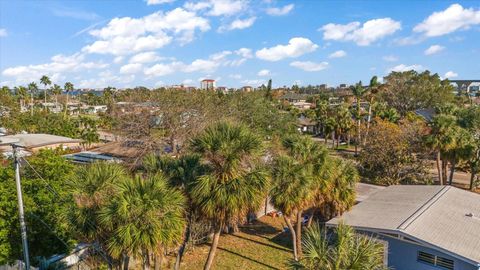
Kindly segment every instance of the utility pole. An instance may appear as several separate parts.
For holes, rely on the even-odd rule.
[[[11,144],[13,151],[14,162],[15,172],[15,177],[17,193],[18,202],[19,216],[21,230],[22,244],[24,257],[25,269],[30,270],[29,254],[28,250],[27,233],[25,221],[24,216],[23,201],[21,185],[20,178],[20,167],[17,149],[19,147],[14,143]]]

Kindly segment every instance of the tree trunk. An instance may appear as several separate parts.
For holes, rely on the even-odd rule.
[[[69,115],[68,114],[68,110],[69,94],[67,90],[66,95],[66,101],[64,110],[65,112],[65,116]]]
[[[187,225],[184,239],[182,244],[179,249],[176,259],[174,267],[174,270],[179,270],[180,268],[181,261],[183,257],[183,255],[185,251],[186,245],[187,245],[190,238],[191,224],[192,222],[191,217],[191,213],[187,221],[188,222]]]
[[[302,210],[298,210],[297,213],[296,235],[297,254],[298,258],[301,258],[302,256],[302,234],[301,229],[302,231]]]
[[[161,251],[159,255],[157,254],[154,255],[154,269],[156,270],[160,270],[162,268],[162,264],[163,258]]]
[[[211,247],[209,253],[208,258],[205,264],[204,269],[204,270],[208,270],[211,268],[217,247],[218,245],[219,239],[223,225],[221,222],[220,225],[219,223],[215,229],[215,230]]]
[[[439,150],[437,153],[436,162],[438,174],[439,184],[442,185],[444,184],[442,175],[441,162],[441,154]]]
[[[290,219],[285,216],[285,213],[283,216],[286,223],[290,231],[292,238],[292,242],[293,250],[294,260],[297,261],[298,261],[297,249],[296,240],[296,234],[292,224],[291,223]]]
[[[470,184],[469,188],[472,192],[474,188],[474,183],[476,172],[476,167],[474,162],[470,162],[471,174],[470,180]]]
[[[357,118],[358,116],[357,123],[357,129],[356,133],[357,139],[355,146],[355,155],[358,155],[358,144],[362,143],[361,142],[360,130],[361,124],[361,118],[360,114],[361,114],[360,102],[360,98],[358,96],[357,99]]]
[[[447,185],[447,179],[448,181],[447,174],[447,168],[448,162],[444,157],[442,160],[442,177],[445,185],[446,183]]]
[[[449,185],[452,185],[454,174],[456,162],[455,161],[455,154],[451,163],[450,175],[449,180]]]
[[[332,149],[336,148],[335,147],[335,132],[334,130],[331,134],[332,145]]]
[[[34,104],[33,93],[31,95],[31,116],[33,116],[33,108]]]
[[[129,263],[130,257],[128,255],[124,255],[123,262],[123,270],[128,270],[129,268]]]
[[[372,106],[374,98],[373,95],[370,100],[369,107],[367,123],[365,135],[363,145],[365,146],[367,142],[368,135],[371,121],[372,115]]]
[[[307,223],[307,228],[310,228],[313,221],[315,211],[313,210],[310,215]]]

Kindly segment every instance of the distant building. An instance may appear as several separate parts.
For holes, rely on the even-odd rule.
[[[240,89],[245,92],[250,92],[254,90],[252,86],[244,86]]]
[[[215,80],[211,79],[205,79],[201,81],[200,85],[200,89],[203,90],[215,90],[216,86]]]
[[[334,227],[341,223],[351,226],[359,233],[376,237],[385,247],[384,256],[385,264],[393,269],[402,270],[420,269],[425,270],[443,269],[454,270],[480,270],[480,195],[472,192],[462,190],[451,186],[415,185],[398,185],[389,187],[375,192],[348,212],[327,222],[327,227]]]

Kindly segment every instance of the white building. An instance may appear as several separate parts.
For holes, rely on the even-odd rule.
[[[200,89],[203,90],[215,90],[215,80],[209,79],[205,79],[201,81],[200,85]]]

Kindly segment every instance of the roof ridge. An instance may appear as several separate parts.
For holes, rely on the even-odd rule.
[[[426,211],[436,202],[449,190],[450,190],[451,186],[444,186],[433,196],[428,200],[411,215],[397,227],[397,229],[402,230],[406,230],[408,227],[410,225],[422,214]]]

